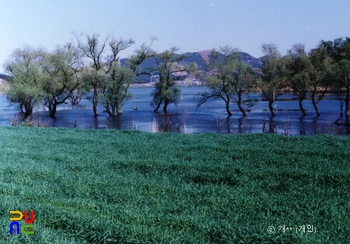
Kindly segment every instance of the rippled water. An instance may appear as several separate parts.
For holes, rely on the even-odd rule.
[[[279,101],[275,102],[277,116],[271,118],[266,101],[261,101],[253,107],[246,117],[242,118],[241,114],[235,104],[231,104],[232,116],[228,118],[225,109],[225,104],[219,100],[215,100],[203,105],[197,110],[194,95],[206,88],[200,87],[182,87],[182,99],[178,106],[169,105],[167,117],[162,113],[155,113],[150,105],[152,88],[136,88],[130,89],[135,98],[127,101],[123,108],[123,114],[112,118],[103,112],[102,106],[99,107],[100,116],[94,118],[91,103],[84,98],[78,106],[62,105],[58,107],[55,119],[49,118],[48,111],[38,107],[32,116],[33,120],[55,127],[69,127],[103,129],[110,128],[122,130],[137,130],[150,132],[167,131],[186,133],[216,132],[221,133],[272,133],[294,135],[307,135],[328,133],[333,134],[350,134],[350,126],[335,125],[334,121],[339,118],[339,101],[329,95],[326,100],[320,101],[319,106],[322,115],[317,118],[310,100],[305,100],[304,104],[308,115],[302,118],[296,97],[292,95],[285,94],[278,97]],[[10,126],[12,121],[20,121],[21,117],[16,106],[8,103],[5,95],[0,95],[0,126]],[[136,106],[139,110],[132,110]]]

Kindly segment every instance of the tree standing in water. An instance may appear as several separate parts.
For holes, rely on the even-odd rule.
[[[155,55],[155,60],[157,65],[155,69],[148,74],[153,74],[158,76],[158,80],[156,83],[154,91],[152,92],[153,100],[150,105],[154,108],[154,112],[157,112],[163,103],[163,111],[166,113],[169,104],[173,103],[177,104],[181,97],[181,91],[178,85],[177,86],[177,81],[185,74],[192,73],[196,68],[196,64],[191,64],[186,66],[178,64],[185,58],[185,55],[175,54],[180,48],[174,47],[170,49]]]
[[[300,110],[302,111],[303,117],[307,115],[302,103],[306,98],[308,94],[310,83],[310,78],[312,66],[309,57],[306,52],[304,44],[296,44],[289,50],[286,58],[287,60],[287,71],[290,82],[293,89],[293,92],[297,94],[298,96]]]
[[[58,47],[51,53],[46,54],[42,64],[42,68],[46,77],[44,84],[44,91],[45,95],[44,99],[45,105],[48,105],[49,113],[50,117],[55,117],[57,106],[61,104],[66,103],[66,100],[70,98],[75,90],[78,89],[81,84],[81,79],[79,73],[83,67],[82,58],[81,52],[73,44],[69,43],[62,47]]]
[[[276,99],[277,93],[283,88],[285,84],[286,72],[286,60],[282,58],[280,54],[276,45],[274,44],[262,44],[262,50],[265,55],[262,66],[261,70],[262,72],[260,86],[262,93],[263,97],[268,101],[268,106],[272,116],[277,115],[274,109],[273,104]]]
[[[40,103],[44,96],[44,84],[45,76],[42,69],[41,64],[45,56],[45,51],[41,49],[36,49],[29,46],[25,46],[24,48],[14,50],[10,57],[7,61],[4,66],[7,73],[9,73],[12,77],[9,81],[10,87],[8,93],[8,98],[11,102],[18,103],[20,107],[20,111],[24,114],[24,119],[28,119],[32,114],[35,105]]]
[[[82,74],[87,87],[91,87],[93,89],[93,93],[91,97],[91,101],[93,106],[93,112],[95,116],[99,115],[97,108],[99,101],[103,96],[102,94],[106,91],[109,81],[113,81],[113,77],[117,77],[109,74],[117,70],[114,68],[119,65],[119,56],[120,52],[126,49],[131,46],[135,42],[131,39],[127,40],[122,39],[118,40],[110,36],[105,39],[101,42],[98,34],[89,35],[85,34],[86,42],[82,42],[77,36],[78,46],[90,62],[89,66],[85,70]],[[107,56],[105,53],[108,51]]]
[[[318,48],[314,49],[309,52],[309,58],[311,63],[310,78],[309,96],[311,97],[312,103],[318,118],[321,115],[318,107],[318,103],[323,99],[330,86],[330,80],[324,68],[324,63],[326,56],[326,50],[319,44]]]
[[[238,50],[227,46],[220,48],[220,52],[213,50],[211,53],[208,64],[208,69],[203,78],[206,86],[209,90],[197,94],[197,107],[199,107],[210,99],[222,99],[225,103],[226,111],[228,116],[232,116],[232,112],[230,110],[230,102],[236,101],[237,105],[243,116],[246,116],[246,109],[243,108],[244,99],[243,98],[244,94],[249,93],[256,84],[255,72],[251,68],[241,61],[241,56]]]

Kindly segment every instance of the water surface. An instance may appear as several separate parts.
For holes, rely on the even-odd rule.
[[[121,130],[137,130],[150,132],[167,131],[186,133],[263,133],[261,132],[294,135],[307,135],[328,133],[345,135],[350,133],[350,126],[335,125],[334,121],[339,118],[339,103],[334,96],[330,95],[318,104],[322,115],[317,118],[310,100],[303,101],[308,116],[302,117],[299,109],[297,97],[291,94],[280,95],[274,105],[278,116],[271,117],[266,101],[261,101],[253,106],[247,116],[243,118],[235,103],[230,104],[233,116],[227,117],[224,101],[218,100],[212,100],[197,109],[196,105],[195,94],[206,89],[202,87],[182,87],[182,101],[177,105],[168,105],[168,116],[161,112],[155,113],[150,105],[152,88],[133,88],[129,90],[134,94],[134,98],[127,101],[123,107],[123,114],[113,117],[103,112],[103,106],[99,106],[100,116],[94,118],[91,103],[84,98],[79,105],[73,106],[69,104],[59,106],[55,118],[49,118],[48,111],[41,106],[36,107],[32,117],[34,121],[54,127],[59,127],[104,129],[111,128]],[[22,115],[18,113],[18,106],[8,103],[5,95],[0,95],[0,126],[10,126],[12,122],[21,121]],[[255,98],[260,98],[260,94],[255,94]],[[139,110],[132,110],[135,106]]]

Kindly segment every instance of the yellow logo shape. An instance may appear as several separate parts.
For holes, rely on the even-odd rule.
[[[22,219],[23,217],[23,216],[22,212],[18,211],[10,211],[10,215],[19,215],[19,217],[10,217],[10,220],[13,221],[18,221]]]

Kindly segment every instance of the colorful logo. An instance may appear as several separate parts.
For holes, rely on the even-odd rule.
[[[35,214],[34,210],[31,210],[30,212],[31,216],[29,220],[28,217],[28,211],[26,210],[22,213],[23,212],[16,210],[12,210],[14,211],[10,211],[10,221],[13,221],[10,223],[9,230],[10,234],[12,235],[14,231],[14,227],[18,235],[19,234],[23,233],[24,234],[30,234],[28,235],[34,234],[34,226]],[[22,220],[23,216],[24,217],[25,224],[20,225],[20,223],[18,221]],[[12,216],[11,218],[11,215],[15,215],[17,216]]]

